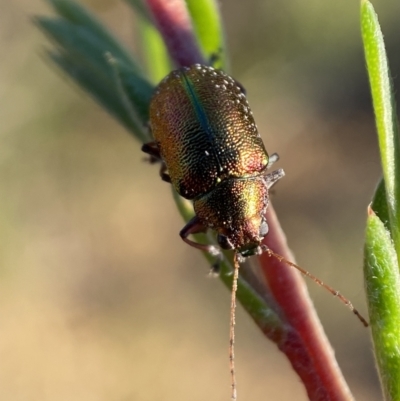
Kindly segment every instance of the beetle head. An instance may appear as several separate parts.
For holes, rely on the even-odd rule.
[[[268,226],[264,216],[268,202],[268,189],[264,178],[259,176],[246,178],[224,180],[211,191],[205,195],[194,200],[194,207],[197,216],[204,225],[217,231],[217,239],[221,249],[236,250],[243,256],[248,256],[259,253],[261,242],[268,231]]]

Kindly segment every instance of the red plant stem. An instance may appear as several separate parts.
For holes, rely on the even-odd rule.
[[[153,16],[154,20],[164,39],[170,55],[176,63],[178,67],[187,66],[197,63],[206,64],[205,60],[200,51],[186,4],[184,0],[147,0],[147,4]]]
[[[330,344],[324,332],[308,294],[305,284],[299,272],[265,252],[260,257],[260,263],[263,274],[268,283],[271,292],[282,313],[282,319],[288,323],[289,328],[285,336],[281,337],[277,342],[279,349],[285,353],[297,373],[301,377],[311,401],[345,401],[354,400],[339,368]],[[274,210],[270,204],[266,216],[270,228],[269,233],[265,238],[264,243],[275,252],[280,254],[289,260],[294,262],[294,258],[288,247],[285,236],[281,228]]]

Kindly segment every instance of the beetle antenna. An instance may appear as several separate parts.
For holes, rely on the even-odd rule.
[[[309,272],[296,264],[291,262],[281,255],[274,252],[271,249],[267,248],[266,251],[270,257],[273,256],[281,262],[283,262],[288,265],[297,269],[303,275],[308,277],[314,281],[315,283],[329,291],[332,295],[336,297],[350,309],[357,317],[366,328],[369,324],[366,319],[362,316],[349,300],[337,291]]]
[[[234,269],[232,289],[231,296],[230,319],[230,330],[229,353],[229,358],[231,378],[231,400],[234,401],[237,399],[236,372],[235,374],[235,357],[234,353],[235,333],[235,322],[236,300],[237,285],[239,274],[239,256],[238,252],[235,252],[234,257]]]

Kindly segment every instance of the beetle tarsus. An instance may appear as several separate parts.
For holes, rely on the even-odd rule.
[[[148,142],[150,143],[143,144],[141,150],[145,153],[149,154],[151,157],[156,159],[157,160],[162,160],[159,148],[156,142]]]
[[[195,216],[186,224],[180,232],[180,236],[184,242],[193,247],[209,253],[213,256],[218,256],[222,253],[216,246],[208,244],[201,244],[196,242],[189,239],[188,236],[192,234],[204,233],[207,231],[207,227],[202,224],[197,216]]]
[[[218,276],[220,275],[221,265],[221,258],[217,258],[217,259],[211,266],[211,268],[209,274],[212,276]]]
[[[162,180],[168,183],[172,183],[170,175],[167,172],[166,174],[167,169],[166,165],[163,163],[160,169],[160,176]]]
[[[189,239],[188,236],[192,234],[204,233],[207,231],[207,227],[202,224],[197,216],[195,216],[186,224],[180,232],[180,235],[183,241],[189,245],[200,250],[207,252],[212,256],[216,257],[216,261],[211,268],[211,272],[218,274],[219,272],[220,264],[222,261],[223,256],[221,250],[217,246],[209,244],[201,244],[196,242]]]

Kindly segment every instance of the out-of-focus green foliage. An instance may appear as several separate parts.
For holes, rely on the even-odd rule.
[[[200,42],[201,47],[205,55],[205,58],[210,61],[215,68],[221,68],[228,72],[229,72],[229,65],[222,24],[218,10],[218,3],[214,0],[186,0],[188,8],[193,20],[194,27]]]
[[[138,62],[125,49],[90,12],[80,5],[70,0],[49,0],[58,14],[59,18],[37,17],[35,20],[38,25],[56,44],[56,49],[50,52],[51,59],[79,85],[88,92],[115,117],[135,136],[142,141],[148,140],[148,131],[146,127],[148,116],[148,107],[153,90],[153,86],[140,71]]]

